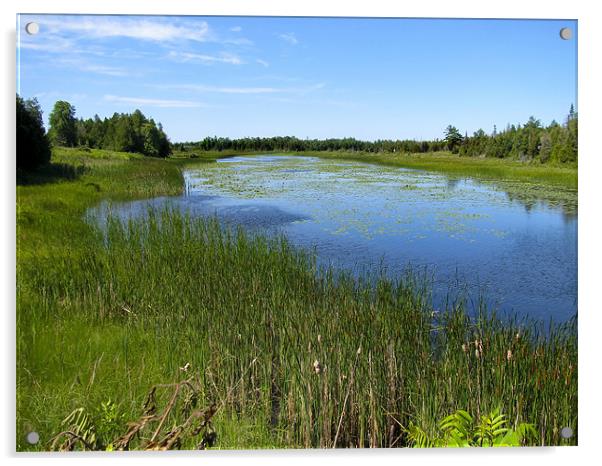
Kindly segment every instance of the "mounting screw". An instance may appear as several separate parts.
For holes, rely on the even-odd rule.
[[[566,27],[561,29],[560,30],[560,35],[561,39],[566,40],[570,40],[572,37],[572,32],[571,28]]]

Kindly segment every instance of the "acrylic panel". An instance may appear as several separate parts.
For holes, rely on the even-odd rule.
[[[577,20],[37,15],[17,16],[17,451],[468,447],[577,445],[577,134]]]

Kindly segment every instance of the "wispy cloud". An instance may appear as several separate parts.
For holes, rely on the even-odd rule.
[[[139,105],[166,108],[189,108],[204,107],[207,106],[199,102],[180,100],[173,100],[157,99],[109,95],[105,95],[104,100],[109,102],[133,105]]]
[[[84,71],[91,72],[103,75],[117,77],[122,77],[131,76],[131,73],[126,70],[120,68],[102,65],[88,64],[80,66],[80,70]]]
[[[257,63],[265,67],[269,67],[269,63],[267,61],[260,59],[256,59],[256,63]]]
[[[276,94],[283,93],[304,94],[321,89],[325,87],[325,83],[319,83],[317,84],[305,87],[230,87],[214,86],[199,84],[182,84],[166,85],[158,86],[164,89],[173,89],[190,91],[202,93],[242,94]]]
[[[235,45],[250,46],[254,45],[254,42],[249,39],[245,38],[237,38],[231,39],[219,39],[214,41],[219,43]]]
[[[39,36],[32,36],[22,35],[19,43],[17,44],[20,49],[25,49],[43,52],[60,53],[72,52],[74,49],[74,45],[73,41],[61,37],[55,36],[46,37],[44,40],[39,40]]]
[[[209,42],[245,46],[253,45],[253,41],[238,34],[243,29],[239,26],[230,28],[229,31],[237,33],[238,37],[224,37],[211,28],[206,21],[192,20],[177,20],[170,18],[160,18],[152,19],[143,17],[79,16],[44,16],[35,18],[40,25],[40,33],[35,36],[22,35],[20,47],[43,51],[60,52],[73,48],[76,43],[95,39],[124,38],[136,39],[143,41],[163,43],[167,45],[179,45],[185,42],[193,42],[202,43]]]
[[[88,95],[84,93],[70,93],[66,94],[61,92],[55,91],[49,91],[45,92],[38,92],[32,96],[38,99],[49,99],[73,101],[77,101],[87,99]]]
[[[79,71],[88,72],[115,77],[125,77],[134,75],[133,72],[125,68],[112,66],[102,64],[92,63],[85,59],[77,57],[73,58],[63,58],[53,61],[53,64],[61,66],[66,66],[78,69]]]
[[[108,76],[118,77],[135,75],[132,71],[121,68],[121,63],[107,64],[106,60],[138,59],[157,55],[156,47],[152,46],[153,50],[138,49],[121,47],[116,48],[105,39],[116,38],[129,38],[145,42],[158,43],[169,52],[167,58],[180,63],[197,63],[205,65],[221,64],[240,65],[246,63],[237,54],[230,52],[205,51],[201,52],[190,51],[189,47],[194,43],[220,44],[226,46],[246,46],[253,45],[252,41],[243,37],[223,37],[211,28],[206,21],[169,18],[90,16],[32,16],[40,25],[40,33],[34,36],[23,34],[18,47],[40,53],[59,56],[58,60],[63,63],[75,67],[84,72],[91,72]],[[103,61],[92,65],[93,57],[103,57]],[[81,62],[67,64],[65,57]],[[55,63],[57,58],[48,56]]]
[[[278,37],[286,42],[287,42],[292,45],[296,45],[300,42],[299,41],[294,33],[290,32],[290,33],[279,34]]]
[[[212,93],[235,94],[268,94],[282,92],[285,90],[271,87],[223,87],[200,85],[183,85],[176,87],[179,89],[200,92]]]
[[[188,24],[144,18],[100,17],[80,17],[76,16],[70,17],[66,16],[60,18],[42,17],[39,21],[42,33],[45,29],[54,34],[75,33],[90,38],[101,38],[122,37],[157,42],[167,41],[172,42],[186,40],[200,42],[205,42],[213,38],[210,29],[206,22],[195,21],[194,26]]]
[[[235,65],[243,64],[243,61],[236,55],[229,53],[222,53],[218,55],[200,54],[195,53],[174,51],[173,50],[169,52],[168,57],[173,60],[180,62],[190,62],[208,65],[216,63],[223,63]]]

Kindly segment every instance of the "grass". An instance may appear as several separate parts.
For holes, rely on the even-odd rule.
[[[464,176],[486,180],[518,182],[525,182],[529,184],[543,184],[570,190],[577,190],[578,184],[578,175],[577,164],[555,164],[549,163],[543,164],[537,160],[526,162],[510,159],[470,157],[461,157],[446,151],[427,153],[400,153],[384,152],[380,153],[333,151],[305,151],[301,152],[285,152],[286,155],[312,156],[334,160],[349,160],[405,168],[435,171],[462,177]],[[218,151],[199,151],[190,150],[183,152],[176,152],[175,158],[189,158],[193,153],[196,158],[216,158],[268,153],[279,154],[284,153],[277,151],[273,152],[265,151],[254,152]]]
[[[103,199],[123,200],[182,192],[181,160],[156,160],[120,154],[57,149],[54,158],[67,174],[62,178],[53,170],[23,177],[17,194],[17,450],[43,449],[69,413],[80,406],[97,418],[102,402],[113,401],[121,419],[138,419],[148,389],[154,384],[181,381],[186,363],[202,387],[202,404],[218,403],[224,407],[214,417],[218,448],[346,447],[407,446],[403,428],[415,423],[434,435],[438,419],[460,408],[479,416],[499,408],[514,424],[532,422],[538,430],[537,445],[576,444],[577,437],[562,441],[559,432],[563,426],[577,426],[577,340],[575,324],[546,328],[531,322],[502,322],[485,313],[476,320],[467,318],[461,300],[439,314],[428,306],[427,290],[411,276],[370,285],[318,270],[312,257],[291,247],[284,238],[267,239],[221,228],[215,220],[192,219],[173,211],[154,212],[127,225],[109,217],[105,231],[84,222],[83,212]],[[23,438],[30,429],[39,432],[43,443],[30,447]],[[204,155],[197,162],[212,161],[212,155]]]
[[[462,157],[445,152],[418,154],[385,153],[375,154],[371,153],[333,152],[299,153],[299,155],[313,155],[330,159],[353,160],[399,167],[437,171],[460,176],[468,176],[482,179],[516,181],[522,181],[530,183],[541,183],[558,186],[569,189],[577,189],[578,179],[576,165],[561,165],[543,164],[538,161],[527,163],[514,160],[490,158]]]

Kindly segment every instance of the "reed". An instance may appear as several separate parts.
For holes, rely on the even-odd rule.
[[[292,248],[283,237],[272,240],[222,228],[216,220],[193,219],[174,211],[149,212],[146,217],[125,224],[110,217],[104,230],[97,229],[86,247],[51,264],[32,258],[23,272],[28,289],[38,290],[35,302],[30,304],[20,325],[36,330],[32,345],[22,345],[24,368],[64,384],[81,384],[81,403],[90,403],[84,393],[93,383],[106,398],[124,400],[134,408],[138,394],[152,382],[173,378],[185,365],[204,381],[206,404],[224,402],[226,415],[264,422],[281,445],[313,447],[384,447],[405,445],[401,427],[413,422],[434,430],[438,419],[460,408],[480,415],[500,407],[514,423],[531,422],[537,426],[541,445],[560,444],[559,430],[566,425],[576,425],[576,336],[571,325],[542,329],[533,324],[502,321],[485,314],[471,320],[461,302],[439,313],[433,313],[421,288],[408,277],[396,282],[381,279],[373,285],[318,269],[311,257]],[[56,408],[49,399],[40,407],[39,417]],[[106,387],[99,368],[116,372]],[[88,374],[95,367],[95,382]],[[107,329],[115,334],[106,341]],[[59,336],[51,347],[50,336]]]
[[[414,423],[435,436],[439,419],[462,408],[477,417],[497,409],[506,414],[512,427],[527,422],[535,425],[540,445],[576,444],[578,438],[560,439],[560,428],[577,425],[577,348],[576,319],[560,326],[515,319],[501,319],[483,309],[477,316],[470,316],[460,299],[436,313],[429,304],[428,288],[411,273],[396,280],[361,281],[318,267],[312,255],[295,249],[283,238],[266,238],[223,227],[214,219],[195,219],[174,210],[151,211],[144,217],[124,223],[110,216],[102,228],[80,220],[83,207],[103,195],[84,185],[96,181],[103,189],[118,180],[117,169],[100,166],[80,180],[21,189],[17,297],[17,449],[46,448],[46,443],[31,448],[20,437],[33,428],[46,440],[62,430],[61,421],[71,412],[83,406],[93,417],[96,409],[111,399],[119,413],[118,419],[136,419],[149,389],[156,384],[177,382],[185,374],[199,381],[200,406],[220,405],[221,409],[213,420],[218,448],[321,447],[400,447],[409,445],[403,429]],[[178,179],[169,162],[136,163],[148,173],[127,187],[115,188],[115,197],[140,195],[165,180],[164,170],[175,188]]]

